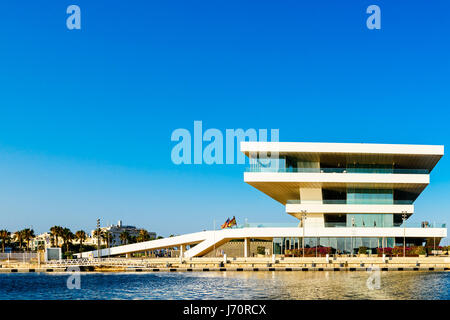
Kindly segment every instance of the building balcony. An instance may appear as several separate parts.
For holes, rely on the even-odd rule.
[[[276,167],[253,166],[246,168],[246,172],[261,172],[284,173],[341,173],[345,174],[358,173],[381,174],[429,174],[431,170],[425,169],[401,169],[379,168],[318,168],[295,168],[291,167],[287,168],[283,167]]]
[[[447,237],[447,229],[445,223],[429,223],[427,227],[420,223],[408,223],[407,221],[406,226],[378,227],[371,226],[363,227],[331,226],[325,226],[318,228],[305,226],[305,229],[298,224],[285,224],[259,223],[245,224],[235,227],[218,231],[224,237],[229,239],[234,238],[256,238],[260,239],[283,238],[300,238],[304,237],[309,238],[325,238],[329,237],[338,238],[348,238],[352,237],[371,238],[394,238],[398,237],[430,239],[435,238],[443,238]]]
[[[286,204],[286,212],[291,214],[304,212],[311,213],[334,213],[338,214],[359,213],[380,213],[401,214],[405,213],[409,215],[414,213],[414,205],[411,205],[412,201],[395,201],[391,204],[381,201],[371,201],[367,203],[361,203],[355,204],[349,203],[345,200],[334,200],[312,201],[288,200]]]
[[[363,173],[297,172],[289,172],[269,169],[269,171],[258,170],[249,172],[244,172],[244,181],[264,193],[283,204],[286,204],[288,200],[297,198],[299,193],[299,188],[339,188],[384,189],[395,189],[404,191],[414,195],[414,199],[423,191],[430,182],[430,178],[429,174],[418,174],[422,171],[417,171],[416,174],[400,173]]]
[[[269,167],[253,166],[244,171],[244,179],[247,183],[258,182],[283,183],[292,183],[307,184],[314,183],[325,184],[330,183],[334,184],[349,185],[349,184],[358,185],[378,184],[395,184],[400,185],[411,184],[422,185],[424,188],[429,182],[429,170],[421,169],[377,169],[355,168],[351,169],[339,168],[297,168]]]
[[[240,224],[230,229],[256,228],[301,228],[300,223],[243,223],[245,224]],[[405,222],[407,223],[398,226],[386,227],[389,228],[405,228],[422,229],[433,228],[431,229],[442,228],[446,228],[446,223],[442,222],[431,222],[423,223]],[[337,225],[336,222],[333,226],[325,224],[325,228],[333,227],[334,228],[357,229],[361,229],[386,228],[384,227],[375,227],[371,226],[363,227],[349,227],[344,223]],[[311,229],[306,226],[305,229]]]
[[[367,200],[367,202],[360,203],[356,203],[348,202],[348,201],[344,199],[340,200],[340,199],[336,200],[336,199],[317,201],[302,201],[298,199],[294,199],[296,200],[287,200],[287,204],[305,204],[303,205],[312,204],[321,204],[325,205],[329,204],[333,204],[356,205],[409,205],[413,204],[414,200],[395,200],[391,203],[387,202],[384,200],[379,200],[375,199],[371,200]]]

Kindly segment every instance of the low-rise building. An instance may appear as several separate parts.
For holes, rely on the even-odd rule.
[[[57,237],[57,241],[55,236],[48,232],[45,232],[34,237],[30,243],[30,249],[34,251],[43,250],[47,248],[58,247],[62,247],[64,244],[64,240],[61,236]],[[97,239],[88,235],[84,241],[83,239],[83,245],[97,245]],[[76,238],[70,241],[73,244],[80,244],[80,240]]]
[[[33,251],[42,250],[49,247],[52,247],[52,237],[53,237],[50,233],[46,232],[38,235],[35,238],[34,237],[30,243],[31,250]],[[61,246],[63,242],[62,239],[57,239]]]
[[[105,227],[99,228],[103,232],[109,232],[109,242],[110,242],[109,246],[112,247],[122,245],[127,243],[121,239],[120,235],[124,232],[127,232],[130,238],[134,237],[138,237],[142,229],[139,229],[134,226],[128,225],[123,225],[120,219],[116,225],[112,225]],[[148,232],[150,239],[156,239],[156,232]],[[91,232],[92,240],[93,238],[96,244],[96,230],[92,230]],[[106,245],[106,240],[102,239],[101,243]]]

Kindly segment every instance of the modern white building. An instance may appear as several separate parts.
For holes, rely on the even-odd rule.
[[[324,246],[332,248],[334,252],[353,253],[360,247],[366,247],[374,251],[376,248],[408,245],[436,245],[446,234],[445,224],[427,221],[427,216],[422,216],[422,222],[418,224],[408,223],[408,219],[414,214],[414,202],[430,182],[430,173],[444,153],[444,146],[422,145],[357,144],[346,143],[309,143],[243,142],[240,149],[250,158],[250,169],[243,175],[246,182],[285,206],[287,213],[299,219],[299,227],[307,229],[304,247]],[[279,253],[303,239],[293,239],[280,238],[275,241]]]
[[[343,143],[257,142],[241,142],[241,150],[249,159],[250,166],[244,174],[244,181],[286,207],[286,213],[298,219],[293,225],[271,224],[245,224],[234,228],[215,231],[206,231],[169,238],[116,247],[100,254],[105,255],[115,255],[178,246],[184,257],[201,256],[233,239],[243,239],[244,256],[248,256],[250,239],[269,240],[273,241],[273,254],[285,254],[285,249],[327,247],[336,253],[355,253],[361,246],[373,251],[377,248],[398,246],[426,245],[437,246],[442,238],[447,236],[446,224],[427,221],[427,214],[422,212],[419,224],[410,223],[409,219],[414,213],[414,202],[430,182],[430,174],[444,153],[444,146]]]

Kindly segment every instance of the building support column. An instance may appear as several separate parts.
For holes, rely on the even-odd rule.
[[[184,254],[184,253],[186,250],[186,245],[180,245],[180,257],[183,258]]]
[[[250,242],[248,238],[244,238],[244,257],[247,258],[249,254],[250,248]]]

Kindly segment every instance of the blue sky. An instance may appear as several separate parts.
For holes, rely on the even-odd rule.
[[[294,221],[278,203],[243,182],[244,165],[176,166],[171,161],[171,132],[177,128],[193,129],[193,120],[201,120],[205,129],[250,128],[278,128],[282,141],[438,144],[449,145],[450,55],[448,1],[274,1],[123,1],[2,1],[0,6],[0,226],[11,230],[32,226],[39,233],[56,224],[78,229],[92,230],[98,216],[105,223],[119,220],[155,231],[164,236],[212,228],[214,219],[220,224],[229,216],[252,222],[285,222]],[[431,175],[431,184],[416,202],[415,221],[432,220],[449,222],[450,205],[446,199],[450,185],[450,161],[445,155]],[[82,17],[82,30],[66,29],[66,8],[71,4],[80,5]],[[380,5],[382,18],[381,30],[367,30],[365,9],[372,4]]]

